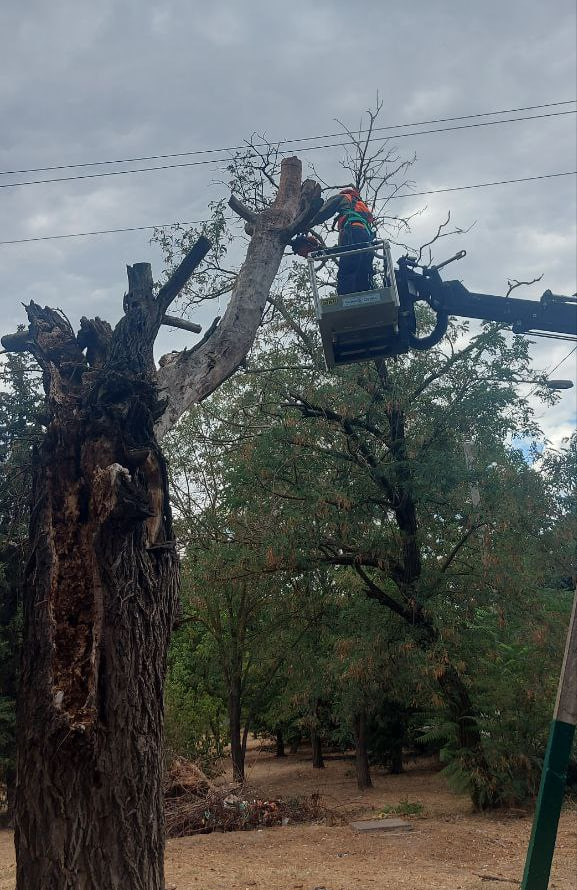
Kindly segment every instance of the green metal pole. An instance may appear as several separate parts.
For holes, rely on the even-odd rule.
[[[554,715],[550,730],[538,797],[521,890],[547,890],[555,847],[559,819],[565,791],[567,767],[569,763],[577,719],[577,593],[576,589],[573,605]]]

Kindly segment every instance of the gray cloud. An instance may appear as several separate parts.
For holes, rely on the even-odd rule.
[[[28,0],[25,5],[6,0],[0,11],[0,114],[0,169],[5,170],[236,145],[256,130],[276,139],[335,132],[335,117],[354,127],[378,91],[384,102],[382,123],[408,122],[575,98],[575,8],[573,0],[553,0],[548,4],[528,4],[523,0],[466,5],[444,0],[433,4],[418,0],[404,5],[365,0],[359,2],[294,0],[289,6],[256,0],[244,3],[216,0],[211,5],[172,0],[102,0],[97,5],[83,0]],[[469,250],[457,273],[471,288],[503,294],[507,279],[545,273],[542,289],[572,293],[575,289],[575,178],[567,178],[398,201],[398,213],[426,205],[428,209],[415,224],[415,239],[426,240],[449,208],[458,224],[478,223],[467,237],[454,246]],[[216,167],[198,166],[158,172],[0,190],[0,240],[49,234],[205,218],[209,201],[223,194]],[[158,249],[150,245],[148,232],[0,247],[1,276],[0,331],[12,329],[24,318],[20,303],[30,299],[62,307],[74,322],[84,313],[118,318],[127,262],[150,260],[157,275],[162,266]],[[418,153],[414,176],[418,190],[571,170],[575,164],[575,120],[569,116],[398,140],[402,154]],[[553,431],[574,422],[575,398],[570,392],[544,422]],[[301,154],[329,179],[337,176],[338,149]],[[534,350],[538,366],[552,366],[568,344],[543,341]],[[183,340],[166,332],[163,344],[181,346]],[[574,374],[574,364],[568,361],[558,373]],[[0,184],[33,177],[0,177]]]

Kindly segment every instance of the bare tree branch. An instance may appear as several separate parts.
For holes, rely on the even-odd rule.
[[[157,378],[159,387],[167,399],[167,409],[157,425],[157,434],[161,437],[192,404],[202,401],[237,369],[249,350],[261,321],[273,281],[277,273],[289,238],[287,234],[299,216],[311,210],[307,201],[314,201],[319,191],[318,187],[307,189],[304,193],[301,187],[302,165],[297,157],[289,157],[282,160],[278,192],[272,204],[257,215],[240,202],[235,205],[241,210],[249,213],[254,229],[244,264],[237,277],[228,306],[221,322],[208,339],[196,349],[182,353],[158,369]]]
[[[542,274],[535,278],[530,281],[521,281],[514,279],[508,279],[508,289],[505,297],[509,297],[513,290],[521,286],[529,286],[542,280],[544,276],[544,272]]]
[[[248,223],[252,227],[254,227],[258,215],[243,204],[235,195],[231,195],[228,203],[232,210],[235,212]]]
[[[467,542],[474,533],[484,527],[488,523],[483,522],[472,525],[468,528],[443,561],[440,567],[440,572],[445,573],[461,549]]]
[[[199,238],[173,273],[168,280],[161,288],[155,300],[160,316],[164,315],[171,303],[185,285],[195,270],[200,264],[212,246],[210,242],[204,235]]]

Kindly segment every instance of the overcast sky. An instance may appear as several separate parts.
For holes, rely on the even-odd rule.
[[[402,124],[573,100],[576,93],[576,10],[574,0],[502,0],[393,3],[386,0],[266,2],[262,0],[195,2],[186,0],[50,0],[4,0],[0,6],[0,172],[237,146],[255,131],[277,140],[335,133],[335,118],[353,127],[378,94],[385,100],[379,124]],[[545,288],[570,295],[576,291],[576,176],[562,177],[397,201],[400,215],[427,205],[415,228],[415,242],[427,240],[450,208],[455,221],[464,226],[477,221],[469,235],[448,245],[447,254],[464,247],[469,254],[454,273],[472,290],[505,294],[508,278],[531,278],[544,272],[543,281],[521,295],[538,298]],[[206,218],[208,202],[224,195],[216,166],[207,165],[0,189],[0,241]],[[145,231],[0,246],[2,282],[0,333],[13,330],[25,319],[21,303],[31,300],[62,308],[75,324],[83,313],[117,320],[126,283],[125,264],[150,260],[157,275],[163,266],[158,248],[149,243],[151,231]],[[398,152],[419,157],[413,175],[418,191],[576,170],[576,119],[574,113],[398,139]],[[546,433],[557,441],[575,426],[575,389],[553,409],[539,411]],[[138,163],[0,176],[1,187],[23,181],[143,167]],[[572,349],[565,341],[540,340],[534,348],[535,366],[550,369]],[[338,148],[299,153],[329,177],[340,157]],[[576,110],[572,104],[480,119],[490,120]],[[575,354],[553,376],[575,379]],[[182,337],[163,332],[162,351],[184,344]]]

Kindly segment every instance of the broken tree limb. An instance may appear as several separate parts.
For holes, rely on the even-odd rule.
[[[252,227],[255,225],[258,214],[248,208],[233,194],[230,198],[228,203],[232,210]]]
[[[193,322],[173,316],[164,314],[162,318],[162,324],[165,325],[174,327],[194,333],[200,333],[202,330],[202,326]]]
[[[92,370],[102,367],[106,359],[112,337],[112,329],[109,323],[97,317],[94,319],[89,319],[82,317],[80,321],[80,330],[77,335],[77,342],[81,350],[86,349],[86,355],[88,363]]]
[[[30,342],[29,333],[26,329],[12,334],[3,335],[0,341],[6,352],[25,352],[30,350]]]
[[[201,235],[155,298],[153,294],[153,281],[150,263],[140,263],[127,267],[129,279],[129,290],[124,299],[125,314],[115,328],[106,364],[113,373],[136,373],[146,373],[151,381],[156,378],[156,370],[153,354],[153,346],[167,308],[183,287],[211,247],[211,243]]]
[[[217,315],[201,339],[189,349],[182,351],[174,351],[160,357],[159,362],[159,367],[163,367],[164,365],[173,361],[178,361],[181,357],[197,350],[202,347],[205,343],[212,335],[218,326],[221,319],[222,318]]]
[[[289,239],[296,234],[308,231],[314,218],[323,204],[320,186],[312,180],[306,180],[303,184],[301,190],[301,196],[299,208],[299,214],[290,227],[288,227],[286,234]]]
[[[271,287],[278,270],[293,227],[298,219],[314,213],[320,190],[316,183],[301,189],[302,165],[297,157],[283,158],[278,193],[272,204],[259,214],[249,211],[250,223],[254,228],[245,261],[239,273],[226,311],[220,324],[203,344],[164,363],[157,373],[157,380],[162,396],[167,399],[167,410],[157,423],[156,432],[160,439],[190,406],[203,400],[236,370],[250,349],[261,321]],[[235,198],[230,205],[248,222],[245,206]]]
[[[166,283],[161,288],[156,298],[156,302],[162,314],[164,315],[170,304],[186,284],[193,273],[202,261],[211,248],[211,243],[205,236],[201,236],[196,242]]]
[[[154,284],[152,276],[152,271],[150,263],[144,262],[126,266],[129,286],[129,290],[125,299],[131,297],[134,299],[148,300],[152,299],[153,288]]]

